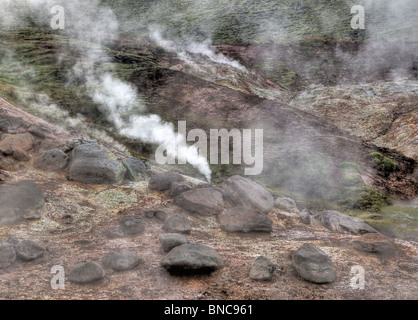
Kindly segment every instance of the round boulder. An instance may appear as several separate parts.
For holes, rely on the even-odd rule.
[[[304,279],[311,282],[316,283],[328,283],[333,282],[336,278],[336,272],[332,267],[332,263],[330,259],[327,254],[318,248],[310,244],[305,243],[293,254],[292,261],[295,268],[299,275]]]
[[[15,249],[18,257],[23,260],[28,261],[36,259],[44,255],[46,248],[35,242],[31,240],[21,240],[17,245]]]
[[[124,271],[133,269],[139,265],[141,261],[140,257],[135,253],[131,251],[125,250],[118,251],[114,251],[109,253],[101,259],[104,267],[111,269],[115,271]]]
[[[217,251],[210,247],[199,243],[193,243],[189,244],[183,244],[172,249],[165,257],[162,262],[162,266],[169,272],[173,274],[192,274],[209,273],[215,271],[223,266],[223,261]]]

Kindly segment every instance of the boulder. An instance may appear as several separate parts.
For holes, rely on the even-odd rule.
[[[83,158],[77,160],[71,165],[70,172],[70,179],[79,182],[89,184],[112,184],[121,182],[124,178],[126,168],[119,162],[114,160],[102,158]]]
[[[385,256],[391,256],[395,254],[395,248],[392,240],[389,238],[383,235],[375,233],[368,233],[361,236],[351,241],[351,244],[353,248],[360,251],[374,253],[379,254]]]
[[[9,243],[6,243],[0,242],[0,269],[3,269],[8,267],[12,265],[16,259],[16,253],[13,245]]]
[[[165,233],[167,234],[162,234],[159,238],[160,243],[164,252],[168,252],[172,250],[174,248],[181,245],[189,243],[187,239],[184,235],[176,233]]]
[[[33,163],[33,166],[38,169],[45,171],[58,171],[63,169],[66,167],[68,160],[68,155],[59,149],[52,149],[47,151],[36,157]]]
[[[171,184],[170,191],[170,196],[174,198],[181,194],[181,193],[192,190],[193,189],[193,185],[189,182],[185,181],[176,181]]]
[[[83,141],[82,144],[78,145],[73,148],[72,155],[72,160],[75,161],[81,159],[95,158],[106,159],[107,157],[107,150],[105,149],[100,148],[99,144],[94,140],[93,140],[89,142]]]
[[[354,234],[378,233],[378,231],[366,223],[362,220],[358,218],[349,216],[337,211],[328,210],[330,211],[321,211],[315,214],[313,217],[314,218],[322,223],[325,227],[334,232],[340,232],[338,233],[348,232]]]
[[[6,134],[2,136],[2,140],[0,142],[0,151],[5,154],[7,155],[11,155],[16,150],[28,151],[29,150],[33,147],[34,141],[35,141],[32,135],[28,133],[22,133],[20,134]]]
[[[217,251],[210,247],[199,243],[182,244],[174,248],[166,255],[162,262],[162,266],[169,272],[173,274],[186,274],[209,273],[223,267],[223,261]]]
[[[280,197],[275,200],[275,207],[281,210],[292,213],[299,214],[299,210],[294,200],[289,198],[284,197]]]
[[[86,262],[78,265],[71,270],[68,275],[68,281],[79,284],[83,284],[103,279],[105,276],[105,272],[102,267],[98,263],[94,262]]]
[[[251,279],[259,281],[271,281],[273,277],[276,266],[267,258],[263,256],[259,256],[253,263],[249,275]]]
[[[336,272],[332,267],[332,263],[330,259],[327,254],[318,248],[310,244],[305,243],[294,253],[292,259],[293,265],[300,276],[304,279],[311,282],[316,283],[328,283],[333,282],[336,278]]]
[[[37,186],[33,181],[22,181],[15,183],[11,183],[0,185],[0,223],[13,223],[23,219],[26,214],[33,212],[41,208],[44,204],[44,197],[42,189]]]
[[[36,259],[43,256],[46,250],[46,248],[35,242],[31,240],[22,240],[16,245],[15,249],[17,256],[21,259],[25,261],[28,261]]]
[[[143,161],[141,159],[135,158],[127,158],[129,159],[124,159],[122,162],[126,169],[126,178],[132,181],[141,181],[145,179],[147,172],[147,168]]]
[[[165,232],[170,233],[175,233],[190,234],[191,230],[191,225],[190,221],[185,215],[181,214],[175,214],[166,218],[162,227]]]
[[[266,215],[253,209],[246,207],[242,207],[238,206],[231,209],[226,212],[218,216],[219,221],[221,229],[227,232],[271,232],[273,223],[271,219]]]
[[[203,216],[218,215],[222,213],[224,204],[223,201],[222,194],[215,190],[208,188],[204,188],[202,189],[196,189],[184,192],[179,195],[175,198],[175,203],[183,208],[189,212],[196,213]]]
[[[229,178],[223,183],[221,188],[227,192],[231,198],[237,205],[246,206],[256,209],[261,212],[266,213],[273,209],[274,205],[274,200],[273,196],[258,184],[247,178],[240,176],[235,175]]]
[[[139,265],[141,261],[140,257],[135,253],[131,251],[127,250],[121,250],[115,251],[109,253],[102,258],[103,267],[111,269],[115,271],[124,271],[133,269]]]
[[[178,181],[182,181],[185,179],[180,175],[175,173],[169,172],[165,172],[165,173],[153,175],[149,181],[148,187],[152,190],[161,191],[165,191],[170,189],[172,183]]]

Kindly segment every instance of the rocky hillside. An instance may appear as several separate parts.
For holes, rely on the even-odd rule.
[[[361,220],[335,211],[314,211],[298,206],[289,198],[274,198],[259,185],[244,177],[236,176],[227,179],[218,187],[154,167],[86,137],[69,133],[1,101],[1,153],[0,216],[2,223],[0,230],[0,298],[5,299],[416,299],[417,248],[415,243],[383,236]],[[365,288],[361,290],[351,288],[351,270],[356,264],[364,268],[366,280]],[[51,281],[56,271],[65,272],[65,288],[52,290]]]

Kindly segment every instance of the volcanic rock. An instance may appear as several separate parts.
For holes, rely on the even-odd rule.
[[[218,216],[219,221],[221,229],[227,232],[272,232],[272,221],[269,217],[262,213],[250,208],[246,207],[242,207],[238,206],[233,208],[222,214]]]
[[[217,270],[223,266],[223,261],[217,251],[210,247],[199,243],[193,243],[189,244],[183,244],[172,249],[165,257],[162,262],[162,266],[169,272],[173,274],[184,274],[207,273]]]
[[[203,216],[218,215],[223,212],[223,201],[222,194],[215,190],[208,188],[204,188],[202,189],[196,189],[184,192],[179,195],[175,198],[175,203],[190,212],[199,214]]]
[[[274,200],[273,196],[258,184],[247,178],[240,176],[236,176],[229,177],[222,185],[222,189],[229,193],[229,194],[232,199],[237,205],[246,206],[256,209],[264,213],[267,213],[274,208]]]
[[[326,253],[314,246],[310,244],[305,243],[294,253],[292,258],[293,264],[296,270],[301,277],[306,280],[311,282],[318,283],[328,283],[333,282],[336,278],[336,272],[332,267],[332,263],[330,259]]]

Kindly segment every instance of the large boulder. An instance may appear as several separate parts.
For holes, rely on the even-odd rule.
[[[105,149],[100,148],[99,143],[98,145],[97,141],[93,140],[94,141],[86,142],[82,142],[82,144],[74,147],[72,153],[72,157],[73,161],[75,161],[81,159],[96,158],[100,158],[104,159],[107,158],[107,150]]]
[[[65,168],[67,164],[68,160],[68,155],[59,149],[52,149],[43,153],[35,158],[33,165],[36,168],[45,171],[58,171]]]
[[[337,211],[327,210],[329,211],[322,211],[315,213],[314,218],[322,223],[326,227],[331,231],[340,233],[347,232],[354,234],[378,233],[378,231],[360,219],[355,217],[352,217]]]
[[[192,243],[190,244],[183,244],[172,249],[165,257],[162,262],[162,266],[171,273],[179,274],[209,273],[223,267],[223,261],[217,251],[210,247],[199,243]]]
[[[24,218],[24,216],[41,208],[44,204],[44,197],[42,189],[37,186],[33,181],[22,181],[15,183],[11,183],[0,185],[0,223],[14,223]]]
[[[86,262],[78,265],[71,270],[68,275],[68,281],[79,284],[83,284],[100,280],[105,277],[105,272],[102,267],[102,266],[95,262]]]
[[[9,155],[13,154],[14,150],[19,150],[26,151],[30,150],[33,146],[34,142],[34,138],[31,134],[27,133],[24,133],[20,134],[6,134],[2,136],[2,140],[0,142],[0,151],[5,154]]]
[[[70,179],[79,182],[89,184],[112,184],[121,182],[124,178],[126,168],[119,162],[114,160],[103,158],[92,158],[85,158],[79,159],[72,163],[70,170]]]
[[[271,232],[273,223],[271,219],[266,215],[253,209],[246,207],[242,207],[238,206],[233,208],[218,216],[219,221],[221,229],[227,232]]]
[[[179,195],[175,198],[175,203],[179,206],[190,212],[199,214],[203,216],[218,215],[222,213],[224,204],[223,201],[222,194],[214,189],[206,188],[196,189],[184,192]]]
[[[247,178],[240,176],[235,176],[228,178],[222,185],[222,189],[226,191],[234,202],[238,205],[246,206],[251,207],[265,213],[267,213],[274,208],[274,200],[273,196],[262,187],[258,184]]]
[[[310,244],[305,243],[293,254],[292,261],[295,268],[299,275],[304,279],[311,282],[316,283],[328,283],[333,282],[336,278],[336,272],[332,267],[332,263],[330,259],[327,254],[318,248]]]
[[[184,179],[181,175],[171,172],[164,172],[166,173],[157,174],[153,175],[149,181],[148,187],[152,190],[161,191],[165,191],[170,189],[172,183],[174,182],[183,181]]]

